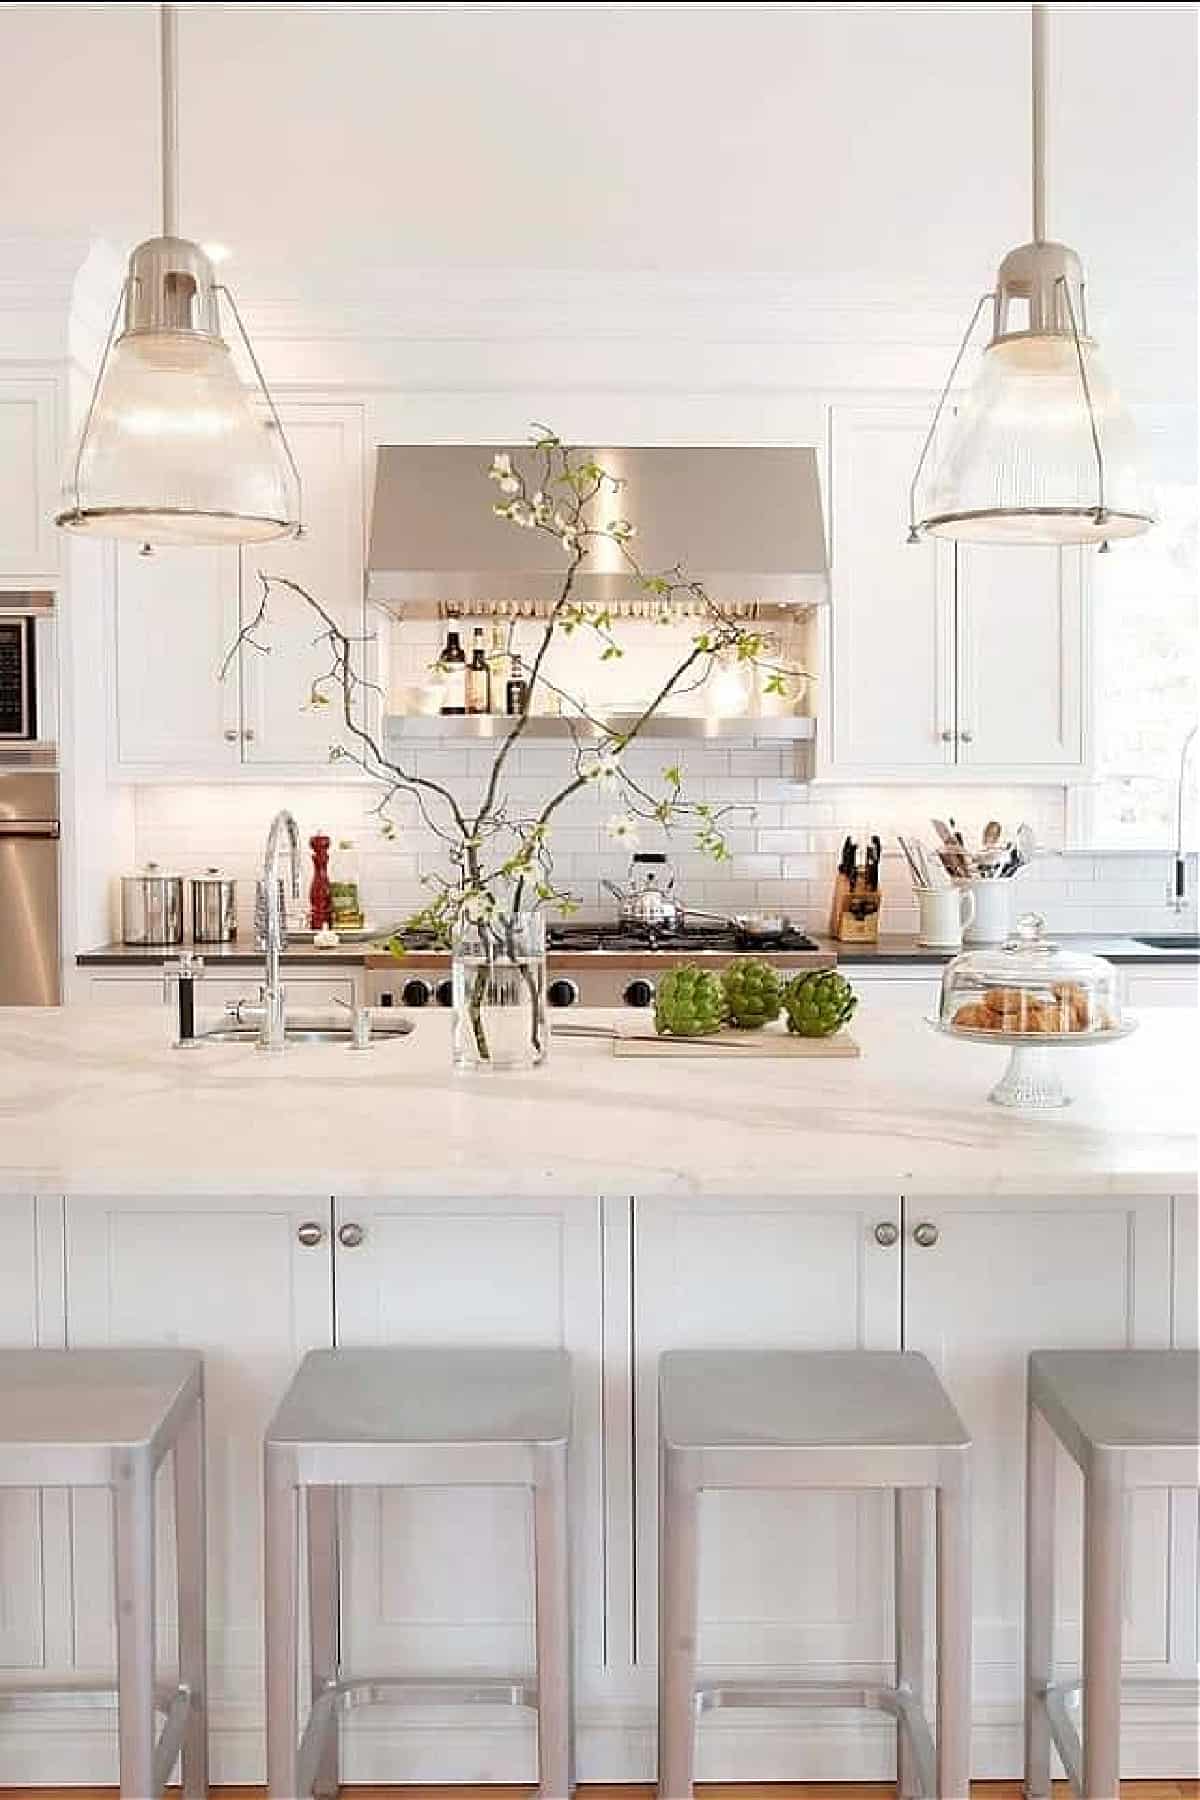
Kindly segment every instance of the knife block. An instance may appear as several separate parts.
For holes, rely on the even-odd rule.
[[[829,935],[837,941],[847,943],[874,943],[878,941],[881,904],[881,893],[878,888],[869,889],[860,877],[853,881],[839,870],[835,878],[830,913]]]

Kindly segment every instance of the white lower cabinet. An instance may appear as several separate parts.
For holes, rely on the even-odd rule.
[[[554,1346],[570,1351],[574,1367],[573,1542],[578,1702],[585,1710],[595,1692],[604,1657],[604,1548],[601,1459],[601,1266],[599,1201],[540,1198],[434,1198],[336,1202],[336,1341],[347,1344],[474,1344]],[[524,1489],[355,1489],[344,1497],[342,1658],[350,1670],[385,1673],[524,1672],[534,1668],[531,1501]],[[344,1733],[343,1779],[354,1782],[473,1781],[531,1782],[536,1776],[532,1716],[520,1711],[423,1713],[371,1707],[348,1718]]]
[[[299,1359],[308,1349],[330,1342],[332,1301],[328,1197],[297,1199],[155,1196],[143,1199],[83,1198],[66,1202],[66,1334],[69,1345],[186,1345],[204,1353],[207,1414],[210,1699],[214,1782],[261,1781],[264,1770],[262,1652],[261,1511],[261,1441],[264,1428]],[[110,1510],[105,1494],[82,1491],[72,1497],[69,1554],[73,1578],[73,1666],[81,1674],[114,1668]],[[174,1666],[172,1529],[160,1491],[158,1647],[164,1667]],[[90,1759],[82,1776],[72,1746],[65,1745],[67,1774],[47,1769],[44,1779],[115,1780],[115,1740],[92,1724]],[[324,1245],[306,1249],[298,1239],[299,1226],[308,1219],[322,1224]],[[169,1466],[163,1465],[159,1490],[169,1485]]]
[[[0,1488],[0,1672],[37,1670],[44,1665],[41,1498],[37,1491]],[[25,1349],[39,1343],[37,1273],[37,1204],[31,1195],[0,1202],[0,1347]],[[4,1767],[3,1739],[0,1735],[0,1768]]]
[[[1019,1772],[1022,1634],[1024,1425],[1026,1359],[1031,1348],[1165,1346],[1172,1341],[1172,1202],[1166,1198],[995,1198],[973,1195],[905,1205],[904,1308],[906,1347],[924,1351],[937,1368],[974,1438],[974,1648],[975,1774],[1011,1778]],[[1146,1491],[1129,1499],[1124,1650],[1127,1676],[1146,1681],[1195,1673],[1195,1497]],[[1063,1670],[1079,1667],[1081,1482],[1065,1458],[1059,1462],[1060,1556],[1056,1656]],[[1196,1761],[1194,1722],[1154,1723],[1134,1709],[1124,1723],[1123,1774],[1148,1776],[1185,1774]],[[918,1223],[935,1227],[937,1241],[923,1248],[913,1234]]]
[[[662,1351],[675,1347],[900,1348],[901,1254],[898,1242],[880,1244],[875,1228],[900,1225],[898,1200],[683,1198],[635,1203],[634,1429],[637,1552],[635,1657],[645,1702],[652,1706],[656,1631],[657,1363]],[[706,1669],[735,1677],[787,1675],[797,1679],[891,1679],[891,1511],[882,1494],[729,1492],[706,1494],[701,1509],[700,1659]],[[702,1780],[887,1779],[893,1768],[893,1732],[876,1717],[844,1713],[815,1726],[796,1714],[733,1714],[704,1721],[697,1770]]]

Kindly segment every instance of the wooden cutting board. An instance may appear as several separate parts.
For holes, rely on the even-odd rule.
[[[789,1033],[784,1026],[775,1025],[756,1030],[728,1029],[708,1037],[678,1038],[657,1035],[648,1024],[623,1020],[618,1026],[613,1042],[614,1054],[618,1056],[665,1056],[706,1058],[714,1062],[731,1062],[747,1058],[773,1057],[806,1059],[815,1057],[854,1058],[861,1056],[861,1047],[845,1028],[825,1038],[808,1038]]]

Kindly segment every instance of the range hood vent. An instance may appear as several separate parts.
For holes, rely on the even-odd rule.
[[[821,604],[828,598],[828,566],[815,449],[799,448],[686,447],[609,447],[590,451],[598,463],[625,483],[611,510],[639,528],[634,546],[639,564],[650,575],[679,565],[719,603],[796,608]],[[487,477],[496,445],[382,445],[379,451],[368,563],[368,598],[407,607],[431,605],[441,612],[484,602],[540,610],[558,597],[567,556],[553,536],[514,527],[491,512],[498,490]],[[575,591],[582,600],[610,603],[645,597],[616,545],[600,544],[576,579]],[[527,446],[506,447],[527,472],[537,465]]]

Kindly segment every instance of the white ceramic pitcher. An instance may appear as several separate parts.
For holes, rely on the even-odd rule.
[[[1014,906],[1014,881],[1008,878],[973,879],[960,885],[960,891],[970,893],[974,900],[974,911],[972,919],[964,928],[963,941],[968,944],[995,944],[1005,942],[1012,933]]]
[[[944,887],[916,889],[919,911],[918,943],[924,947],[957,949],[961,946],[965,930],[975,918],[975,898],[969,887]]]

